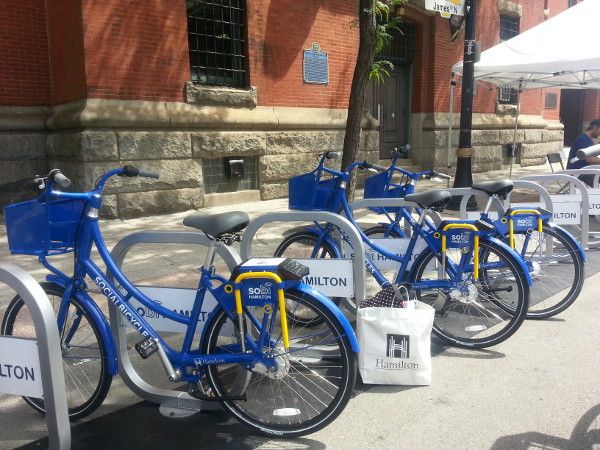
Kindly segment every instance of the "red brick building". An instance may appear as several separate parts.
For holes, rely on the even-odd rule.
[[[161,172],[161,180],[110,186],[107,213],[123,216],[190,209],[205,205],[286,196],[288,176],[308,171],[315,165],[314,154],[327,150],[341,151],[349,93],[358,45],[358,30],[350,24],[357,19],[358,0],[155,0],[148,2],[137,0],[5,0],[0,7],[0,162],[3,187],[2,204],[18,199],[18,181],[58,166],[76,182],[76,188],[89,188],[102,171],[129,163]],[[410,142],[414,163],[444,169],[455,157],[448,153],[450,94],[450,67],[462,58],[462,36],[451,44],[447,19],[424,9],[424,0],[409,0],[401,13],[405,23],[404,30],[383,53],[395,66],[390,81],[370,88],[369,113],[380,121],[366,120],[361,155],[375,161],[390,148]],[[562,107],[569,105],[569,135],[579,132],[583,123],[596,117],[600,106],[598,96],[591,90],[569,95],[554,91],[556,102],[547,102],[548,91],[533,91],[522,94],[518,160],[523,164],[543,163],[545,155],[563,147]],[[507,162],[505,146],[512,142],[515,109],[510,94],[478,89],[474,101],[474,170],[492,170]],[[574,0],[479,0],[477,21],[478,37],[485,49],[497,43],[504,33],[519,33],[567,8]],[[459,126],[460,88],[454,93],[454,130]],[[453,130],[450,148],[456,148],[458,132]]]

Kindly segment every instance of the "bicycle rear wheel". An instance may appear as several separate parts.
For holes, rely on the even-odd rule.
[[[526,262],[529,267],[533,283],[531,293],[527,318],[540,319],[551,317],[567,309],[577,298],[582,289],[585,278],[584,273],[584,267],[585,263],[578,247],[573,238],[565,231],[559,228],[545,224],[541,233],[535,230],[531,233],[514,233],[515,250]]]
[[[285,257],[295,259],[328,258],[336,258],[336,253],[332,246],[327,242],[323,240],[317,245],[319,237],[317,234],[309,231],[301,231],[290,235],[281,242],[275,251],[274,257]],[[293,321],[308,325],[316,325],[320,323],[319,318],[314,316],[313,312],[309,309],[300,307],[294,304],[293,314],[288,307],[288,314]],[[338,306],[343,298],[340,297],[333,297],[332,300]]]
[[[226,364],[207,367],[207,378],[214,395],[221,396],[245,394],[247,401],[227,400],[222,402],[223,406],[242,423],[263,434],[290,437],[300,436],[312,433],[326,426],[340,414],[350,399],[356,378],[356,358],[344,329],[337,319],[316,299],[303,293],[290,290],[285,293],[288,307],[293,304],[298,308],[309,309],[322,323],[309,327],[297,321],[288,322],[291,349],[285,353],[281,340],[280,320],[276,312],[269,320],[273,326],[270,335],[270,345],[262,350],[277,360],[280,369],[277,373],[250,371],[238,364]],[[202,353],[213,354],[240,351],[240,335],[236,320],[232,321],[222,309],[208,325],[202,348]],[[261,324],[263,317],[255,316]]]
[[[435,309],[433,329],[435,335],[456,346],[471,348],[483,348],[495,345],[507,339],[516,332],[523,322],[527,311],[529,295],[529,284],[520,266],[511,253],[494,242],[482,240],[480,244],[480,262],[498,263],[491,268],[480,268],[479,279],[474,279],[472,271],[459,274],[465,291],[461,292],[457,289],[448,291],[437,289],[427,289],[417,290],[418,299],[430,305]],[[410,276],[410,281],[415,282],[428,280],[449,279],[447,268],[445,273],[441,274],[440,262],[432,250],[426,250],[416,261]],[[448,260],[458,263],[460,258],[472,258],[472,254],[466,255],[458,251],[447,251]]]
[[[93,318],[84,305],[78,299],[71,297],[65,322],[59,332],[62,351],[64,373],[68,407],[68,413],[70,420],[77,420],[90,414],[100,406],[108,392],[113,378],[108,372],[107,358],[104,341]],[[16,296],[9,305],[4,316],[0,330],[0,334],[36,339],[36,334],[34,324],[24,300],[20,296]],[[64,292],[63,288],[51,283],[42,283],[41,287],[47,295],[56,314]],[[22,397],[26,402],[40,413],[45,414],[45,406],[42,398]]]

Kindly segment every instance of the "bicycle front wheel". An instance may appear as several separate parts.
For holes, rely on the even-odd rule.
[[[73,297],[69,301],[69,307],[65,322],[59,331],[63,362],[68,408],[68,413],[70,420],[77,420],[90,414],[100,406],[108,392],[113,378],[108,372],[107,356],[104,341],[92,316],[83,304],[77,299]],[[32,318],[24,301],[20,296],[16,296],[9,305],[5,313],[0,330],[1,335],[6,335],[36,339],[36,333]],[[51,283],[42,283],[41,287],[47,295],[56,314],[64,292],[63,288]],[[45,406],[42,398],[22,397],[26,402],[40,413],[45,414]]]
[[[432,306],[435,310],[433,329],[434,334],[447,342],[457,346],[471,348],[483,348],[498,344],[513,335],[524,321],[529,301],[529,286],[525,275],[513,254],[494,242],[483,240],[480,243],[480,261],[490,263],[490,268],[480,268],[479,278],[475,279],[472,271],[458,274],[462,289],[420,289],[416,291],[420,300]],[[457,264],[461,258],[472,258],[472,254],[467,256],[459,251],[447,251],[446,271],[442,273],[440,261],[432,251],[428,250],[417,260],[410,276],[410,282],[425,282],[429,280],[449,279],[449,267],[452,261]]]
[[[282,241],[275,251],[274,257],[285,257],[293,259],[332,258],[336,258],[336,253],[333,247],[327,242],[322,239],[318,245],[319,235],[309,231],[300,231],[289,236]],[[293,314],[288,307],[288,314],[292,320],[308,325],[316,325],[320,323],[319,318],[314,316],[312,310],[303,308],[294,305]],[[343,298],[340,297],[333,297],[332,300],[338,306]]]
[[[545,224],[541,232],[535,231],[528,233],[514,233],[514,239],[515,249],[528,265],[533,282],[527,318],[536,319],[548,318],[560,313],[566,309],[576,300],[582,289],[584,281],[584,259],[573,237],[564,230]]]
[[[281,339],[280,320],[277,313],[268,320],[272,327],[268,346],[263,347],[263,352],[276,360],[278,367],[276,372],[260,371],[258,363],[254,369],[248,370],[238,364],[226,364],[207,367],[207,379],[215,396],[246,395],[246,401],[225,400],[221,403],[237,420],[256,431],[267,435],[283,437],[295,437],[315,432],[333,421],[342,411],[351,397],[356,377],[357,363],[348,338],[340,322],[316,299],[298,291],[289,290],[285,293],[287,305],[310,310],[314,316],[320,318],[320,325],[309,327],[297,321],[288,321],[291,348],[285,352]],[[213,354],[240,351],[240,335],[236,320],[232,321],[222,309],[207,326],[202,353]],[[254,315],[262,323],[262,317]]]

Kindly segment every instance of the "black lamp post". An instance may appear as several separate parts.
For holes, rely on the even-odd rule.
[[[473,153],[471,145],[472,114],[474,79],[474,65],[476,58],[476,42],[475,38],[476,22],[476,10],[477,0],[466,0],[465,35],[464,45],[463,74],[459,139],[459,147],[456,154],[457,158],[456,172],[453,187],[455,188],[468,187],[472,186],[472,159]],[[455,211],[459,209],[461,197],[453,197],[447,208]],[[476,202],[472,196],[468,204],[468,209],[473,210],[477,208]]]

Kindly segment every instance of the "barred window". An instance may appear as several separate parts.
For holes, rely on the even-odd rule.
[[[411,64],[413,59],[414,27],[411,23],[404,22],[398,25],[398,29],[393,29],[388,31],[391,36],[390,40],[375,57],[379,59],[387,60],[395,64]]]
[[[501,14],[500,17],[500,40],[507,40],[518,35],[520,31],[520,18]]]
[[[518,35],[520,31],[520,18],[501,14],[500,17],[500,40],[507,40]],[[499,89],[498,103],[503,104],[509,104],[513,105],[517,104],[517,91],[513,89],[504,87]]]
[[[188,33],[190,60],[191,80],[195,83],[236,87],[244,87],[245,79],[245,7],[244,0],[187,0]]]

